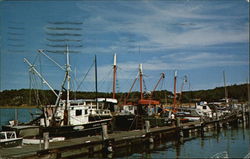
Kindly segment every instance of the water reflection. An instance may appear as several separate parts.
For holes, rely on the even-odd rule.
[[[215,154],[220,152],[227,151],[230,158],[241,158],[245,156],[248,152],[250,147],[250,131],[249,127],[244,127],[244,125],[240,125],[238,126],[233,126],[229,128],[224,128],[219,131],[215,130],[207,130],[204,134],[204,136],[197,136],[197,133],[189,133],[187,137],[185,137],[180,140],[165,141],[163,140],[160,142],[156,143],[146,146],[144,150],[140,149],[140,151],[136,151],[132,148],[128,154],[124,156],[119,156],[116,154],[112,157],[117,158],[175,158],[209,158]]]

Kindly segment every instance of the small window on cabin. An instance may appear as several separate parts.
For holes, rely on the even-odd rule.
[[[207,107],[205,106],[203,106],[203,109],[207,109]]]
[[[0,139],[5,139],[5,134],[0,133]]]
[[[85,115],[89,114],[88,113],[88,110],[85,110]]]
[[[76,116],[81,116],[82,114],[82,110],[76,110],[75,113]]]
[[[7,133],[7,137],[8,139],[15,138],[14,134],[12,133]]]

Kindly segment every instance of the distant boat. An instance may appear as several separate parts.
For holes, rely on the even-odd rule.
[[[227,151],[223,151],[218,153],[217,153],[210,157],[211,158],[222,158],[220,159],[225,158],[227,159],[230,158]],[[244,159],[250,159],[250,153],[249,151],[247,155],[242,158]]]
[[[212,118],[212,111],[208,105],[207,106],[207,102],[199,102],[201,103],[196,103],[195,107],[193,108],[179,108],[181,109],[177,111],[175,115],[177,116],[175,117],[179,117],[182,119],[180,120],[194,121],[198,121],[202,119],[200,118],[208,119]]]
[[[220,159],[224,158],[228,159],[229,158],[228,153],[227,151],[223,151],[223,152],[216,153],[216,154],[209,158],[222,158]]]
[[[250,159],[250,152],[243,158],[244,159]]]

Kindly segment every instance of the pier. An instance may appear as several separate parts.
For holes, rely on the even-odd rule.
[[[174,138],[177,140],[182,140],[191,133],[197,133],[197,136],[203,136],[207,129],[215,129],[219,131],[223,127],[227,127],[234,124],[236,125],[240,123],[249,123],[249,111],[243,111],[241,112],[236,112],[218,119],[210,120],[209,121],[205,120],[193,122],[182,123],[177,119],[175,124],[171,126],[157,127],[151,128],[149,122],[145,120],[145,126],[143,130],[126,131],[114,132],[110,134],[107,133],[107,127],[103,126],[103,133],[100,135],[77,138],[69,139],[62,141],[48,143],[48,134],[44,134],[44,144],[32,145],[23,145],[22,147],[10,148],[4,148],[0,149],[0,158],[20,158],[24,159],[47,158],[65,158],[83,157],[83,156],[92,158],[94,154],[100,154],[100,158],[104,155],[111,154],[121,148],[132,146],[138,144],[151,144],[155,142],[163,139]]]

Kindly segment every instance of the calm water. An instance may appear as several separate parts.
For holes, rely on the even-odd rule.
[[[3,125],[9,124],[7,123],[11,120],[19,119],[18,120],[18,121],[23,123],[28,122],[32,120],[32,116],[31,113],[33,113],[33,114],[38,112],[42,112],[39,109],[35,108],[0,108],[0,127]],[[1,131],[1,128],[0,129]]]
[[[129,154],[122,154],[125,156],[115,155],[112,157],[117,158],[125,159],[140,158],[157,158],[155,159],[162,158],[209,158],[215,154],[225,151],[227,152],[230,158],[243,158],[250,150],[250,131],[249,126],[244,128],[240,124],[238,128],[234,127],[234,128],[223,129],[219,132],[215,131],[209,131],[205,133],[205,137],[198,137],[194,134],[187,138],[185,138],[183,142],[173,141],[169,142],[163,141],[161,143],[157,143],[153,145],[147,145],[149,146],[142,145],[138,145],[134,147],[133,153]]]

